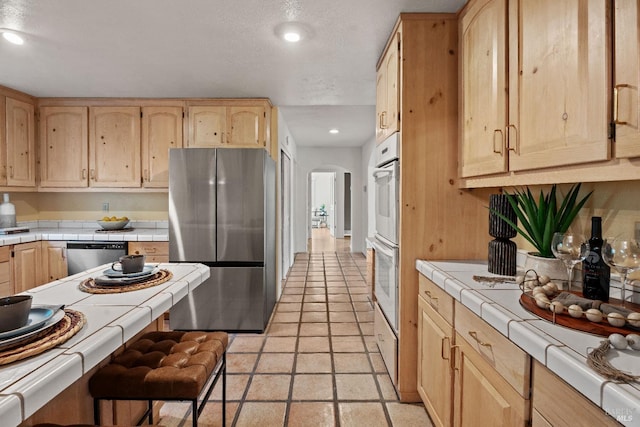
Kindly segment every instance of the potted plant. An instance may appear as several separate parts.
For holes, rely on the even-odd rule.
[[[499,212],[491,211],[514,228],[524,238],[533,245],[537,252],[530,252],[525,267],[542,269],[538,264],[540,261],[530,260],[531,256],[555,259],[550,247],[554,232],[566,232],[583,206],[592,194],[592,191],[578,201],[578,194],[582,184],[578,183],[573,185],[559,205],[557,198],[557,185],[553,184],[550,191],[546,194],[541,190],[538,198],[536,199],[529,188],[518,190],[511,194],[504,192],[516,215],[520,226]],[[559,278],[558,274],[567,274],[558,259],[558,272],[547,274],[553,278]],[[538,271],[539,275],[545,273]]]

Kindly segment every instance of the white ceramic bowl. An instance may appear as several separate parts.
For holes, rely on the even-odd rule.
[[[117,221],[106,221],[98,220],[97,222],[103,229],[108,230],[116,230],[123,229],[129,222],[129,220]]]

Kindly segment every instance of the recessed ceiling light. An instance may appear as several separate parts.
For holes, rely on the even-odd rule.
[[[283,37],[284,39],[289,42],[297,42],[301,40],[301,37],[299,33],[293,32],[288,32],[283,35]]]
[[[14,32],[7,31],[3,31],[2,34],[3,38],[11,43],[18,45],[22,45],[24,43],[24,39],[20,36]]]
[[[338,134],[339,132],[339,130],[334,128],[334,129],[329,130],[329,133],[334,134]]]
[[[275,27],[274,32],[278,37],[292,43],[298,42],[304,40],[311,38],[313,33],[310,27],[305,24],[298,22],[285,22],[280,24]]]

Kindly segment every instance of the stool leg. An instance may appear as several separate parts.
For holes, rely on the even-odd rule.
[[[149,421],[149,425],[153,425],[153,405],[152,400],[148,400]]]
[[[192,425],[193,427],[197,427],[198,425],[198,419],[199,415],[197,402],[197,398],[192,400]]]
[[[223,354],[222,373],[222,427],[226,427],[226,350]]]
[[[99,399],[94,399],[93,405],[94,407],[94,424],[99,425],[100,425],[100,420],[99,407],[100,407],[99,403]]]

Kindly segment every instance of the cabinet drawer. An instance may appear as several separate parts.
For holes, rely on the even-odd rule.
[[[156,256],[163,255],[168,256],[169,252],[169,247],[168,242],[129,242],[128,246],[128,250],[130,254],[143,254],[149,256]]]
[[[397,384],[397,378],[396,374],[397,370],[397,338],[380,309],[376,302],[374,313],[374,332],[379,349],[393,384]]]
[[[455,322],[455,329],[492,367],[522,396],[528,400],[530,393],[530,359],[529,355],[460,303],[456,301],[455,306],[456,317]]]
[[[421,274],[419,274],[419,295],[438,313],[451,325],[454,323],[453,317],[454,309],[454,299],[442,289]]]
[[[142,254],[146,255],[145,261],[151,263],[161,263],[169,261],[169,247],[168,242],[129,242],[128,247],[128,254]]]
[[[533,367],[533,392],[534,426],[547,426],[538,418],[542,418],[548,425],[568,427],[580,425],[619,426],[616,420],[609,416],[600,408],[594,404],[536,360]],[[562,405],[558,405],[557,402],[566,402]]]
[[[5,262],[9,262],[10,258],[11,248],[11,246],[4,246],[0,247],[0,263]]]

